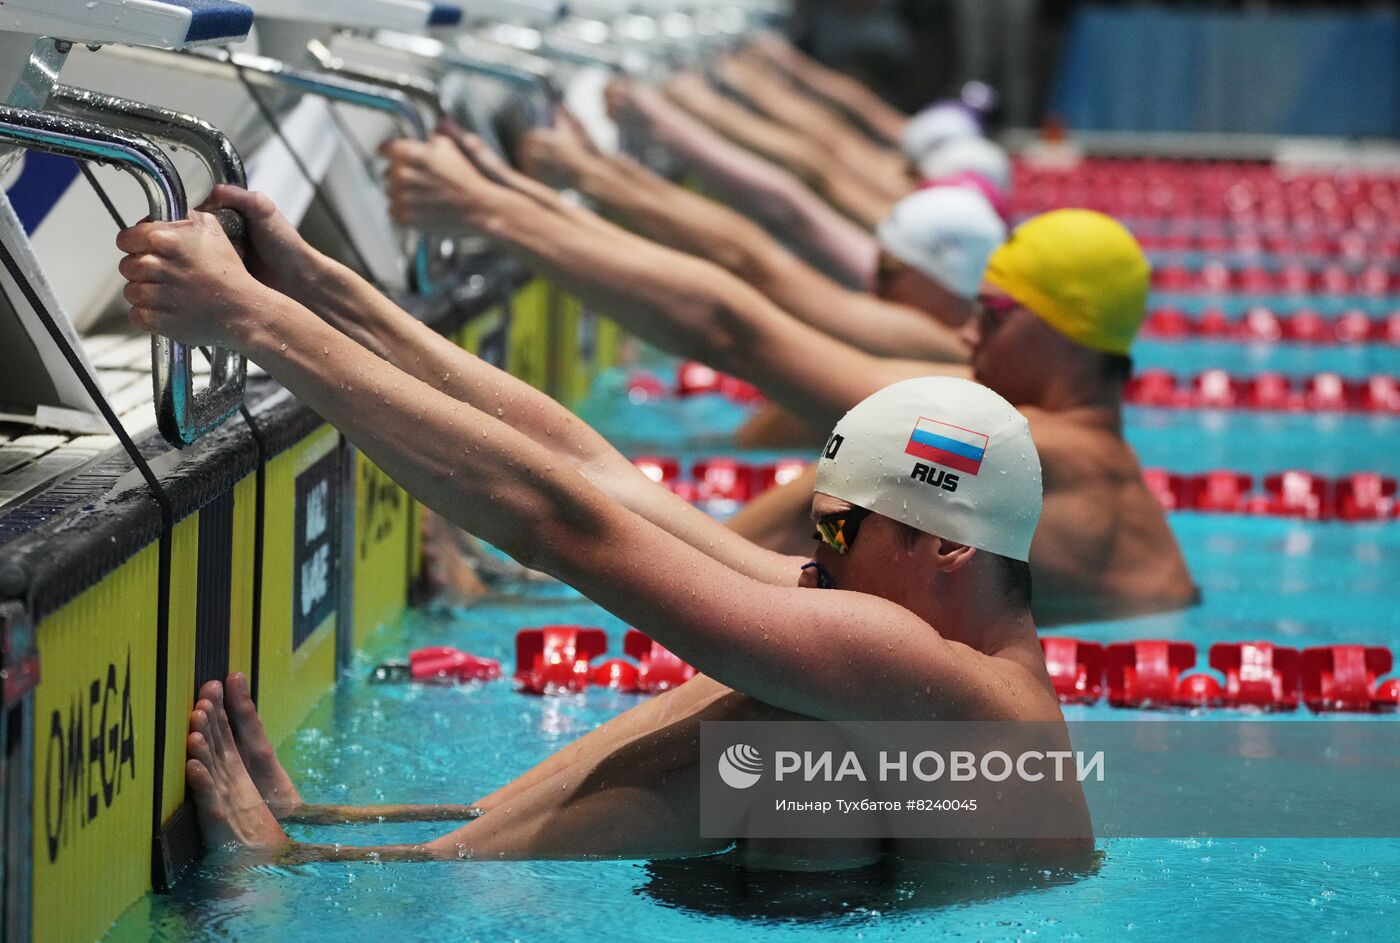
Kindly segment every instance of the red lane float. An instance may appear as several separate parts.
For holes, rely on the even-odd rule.
[[[759,477],[753,465],[733,458],[718,457],[696,461],[692,467],[692,476],[696,484],[699,500],[704,501],[714,500],[746,503],[760,491],[757,486]]]
[[[765,400],[762,392],[752,384],[721,372],[699,362],[687,361],[678,365],[674,387],[670,388],[657,376],[646,371],[635,371],[628,376],[626,385],[629,398],[638,403],[665,398],[672,395],[682,399],[704,395],[721,395],[734,402],[746,405],[759,403]]]
[[[1209,665],[1224,675],[1223,702],[1227,707],[1253,707],[1266,710],[1294,710],[1299,700],[1300,659],[1298,650],[1274,645],[1269,642],[1245,642],[1241,643],[1218,643],[1211,646],[1209,653]]]
[[[1299,295],[1312,293],[1335,296],[1379,297],[1400,292],[1400,273],[1394,273],[1384,264],[1374,264],[1357,269],[1334,261],[1315,270],[1300,263],[1288,263],[1274,271],[1258,265],[1232,268],[1216,259],[1198,268],[1176,265],[1163,265],[1152,274],[1152,288],[1158,291],[1181,294],[1190,293],[1261,295]]]
[[[1164,510],[1228,514],[1251,514],[1301,518],[1315,521],[1338,520],[1346,522],[1380,521],[1400,516],[1396,479],[1369,472],[1357,473],[1334,480],[1301,470],[1290,470],[1264,476],[1262,480],[1263,493],[1256,492],[1254,475],[1231,470],[1213,470],[1200,474],[1180,474],[1157,468],[1148,468],[1143,471],[1145,483]]]
[[[1183,700],[1185,692],[1179,682],[1183,673],[1196,666],[1196,647],[1190,643],[1164,640],[1141,640],[1132,642],[1110,644],[1105,651],[1105,671],[1109,704],[1118,707],[1158,707],[1192,702]]]
[[[731,457],[715,457],[697,460],[691,465],[689,479],[682,478],[680,463],[673,457],[645,455],[632,458],[632,462],[649,478],[663,485],[692,504],[703,504],[714,502],[745,503],[770,488],[786,484],[800,477],[811,465],[805,459],[787,458],[768,463],[755,464]]]
[[[636,660],[638,665],[636,689],[644,693],[659,693],[678,686],[696,675],[696,669],[683,661],[671,651],[638,630],[630,628],[624,636],[624,652]]]
[[[1064,703],[1095,703],[1102,697],[1104,648],[1099,644],[1066,637],[1041,637],[1041,643],[1047,669],[1058,697]]]
[[[1240,318],[1232,319],[1219,309],[1210,308],[1193,317],[1174,307],[1157,308],[1150,311],[1143,324],[1141,337],[1157,340],[1205,339],[1256,343],[1289,342],[1304,344],[1361,344],[1368,343],[1400,345],[1400,310],[1383,317],[1372,317],[1363,311],[1352,309],[1333,316],[1324,316],[1307,309],[1288,314],[1278,314],[1265,306],[1250,307]]]
[[[1375,173],[1283,170],[1268,163],[1096,157],[1054,166],[1020,158],[1013,163],[1013,211],[1025,216],[1067,205],[1099,210],[1132,222],[1144,244],[1156,249],[1257,252],[1386,260],[1400,258],[1400,232],[1392,222],[1400,197],[1400,185],[1393,174]]]
[[[550,695],[580,693],[590,685],[626,692],[659,693],[680,685],[695,675],[696,670],[663,646],[636,629],[629,629],[624,637],[624,653],[631,658],[607,658],[594,662],[607,653],[606,632],[600,628],[560,625],[521,630],[516,637],[516,668],[514,679],[518,689],[526,693]]]
[[[535,694],[576,693],[584,690],[591,679],[590,661],[605,652],[607,647],[606,633],[602,629],[565,625],[555,625],[519,631],[516,638],[516,668],[514,679],[519,690]]]
[[[590,678],[592,685],[616,690],[627,693],[633,693],[639,690],[639,670],[637,665],[625,659],[614,658],[608,659],[593,667]]]
[[[1124,401],[1131,404],[1159,408],[1199,408],[1265,410],[1299,412],[1353,412],[1400,415],[1400,378],[1388,375],[1378,375],[1351,381],[1332,371],[1292,378],[1273,372],[1260,373],[1250,377],[1236,377],[1222,369],[1210,369],[1188,378],[1160,369],[1148,369],[1134,375],[1125,386]]]
[[[1157,639],[1101,644],[1065,637],[1042,637],[1040,641],[1051,679],[1061,703],[1096,704],[1106,690],[1109,705],[1122,708],[1229,708],[1285,712],[1296,710],[1300,701],[1314,712],[1356,712],[1389,711],[1400,708],[1400,678],[1383,678],[1393,667],[1390,649],[1381,646],[1333,645],[1300,650],[1263,641],[1212,644],[1208,652],[1208,670],[1197,668],[1197,647],[1189,642]]]
[[[449,646],[432,646],[409,652],[409,666],[411,680],[422,683],[445,683],[494,680],[501,677],[501,667],[498,660],[476,656]]]
[[[680,364],[677,369],[676,377],[675,394],[683,398],[691,396],[718,393],[721,389],[721,373],[700,362],[688,361]]]
[[[1392,653],[1387,649],[1379,646],[1336,645],[1326,647],[1308,648],[1303,651],[1301,665],[1303,702],[1314,711],[1367,711],[1385,707],[1385,693],[1377,688],[1377,678],[1392,671]]]
[[[1244,472],[1222,468],[1192,475],[1151,467],[1143,469],[1144,482],[1164,510],[1228,514],[1272,515],[1318,521],[1340,520],[1346,522],[1380,521],[1400,516],[1400,501],[1396,479],[1373,472],[1359,472],[1333,479],[1303,470],[1286,470],[1259,478]],[[745,503],[772,487],[794,480],[810,466],[806,461],[788,458],[772,464],[753,465],[731,458],[713,458],[696,461],[692,467],[693,481],[680,479],[680,464],[672,457],[640,456],[632,460],[647,475],[690,502],[703,505],[713,502]]]

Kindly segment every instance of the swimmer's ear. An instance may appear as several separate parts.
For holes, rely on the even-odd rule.
[[[944,538],[934,536],[933,540],[935,547],[935,567],[941,572],[951,573],[961,569],[972,561],[978,552],[976,548]]]

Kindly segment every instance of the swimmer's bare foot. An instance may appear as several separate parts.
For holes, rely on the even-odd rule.
[[[298,791],[278,759],[256,710],[245,674],[239,672],[229,676],[226,690],[215,681],[207,683],[199,694],[219,708],[225,708],[236,747],[248,774],[267,806],[278,819],[282,819],[303,805]]]
[[[190,717],[190,732],[187,738],[186,774],[194,799],[202,835],[207,847],[238,846],[255,851],[276,851],[289,847],[291,843],[259,793],[241,759],[222,703],[201,698]]]

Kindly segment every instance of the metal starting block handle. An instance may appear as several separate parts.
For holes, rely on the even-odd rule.
[[[183,185],[168,155],[144,136],[68,116],[0,106],[0,143],[114,166],[134,176],[146,195],[151,220],[172,221],[188,218],[188,207]],[[152,339],[154,393],[158,429],[177,448],[189,445],[224,421],[241,405],[247,364],[242,356],[219,348],[211,350],[211,377],[209,387],[195,394],[190,348],[171,339],[157,336]]]

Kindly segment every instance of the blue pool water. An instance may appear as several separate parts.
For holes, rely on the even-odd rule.
[[[210,862],[169,897],[146,897],[120,920],[109,940],[272,939],[358,940],[385,933],[397,943],[420,940],[787,940],[850,939],[1084,940],[1395,939],[1400,921],[1400,844],[1389,840],[1104,840],[1099,868],[1088,876],[953,866],[892,887],[872,887],[848,876],[738,883],[732,874],[706,865],[664,866],[640,862],[404,864],[334,864],[241,868]],[[428,607],[377,634],[347,677],[318,706],[281,753],[307,801],[341,803],[468,801],[492,791],[553,751],[639,699],[602,690],[571,698],[532,699],[501,682],[453,687],[372,685],[365,680],[371,666],[427,644],[450,644],[512,664],[514,634],[521,627],[559,622],[601,625],[619,652],[624,625],[566,588],[533,586],[468,608]],[[1267,638],[1294,645],[1368,641],[1400,650],[1400,522],[1352,525],[1186,513],[1170,519],[1205,595],[1204,605],[1184,613],[1059,630],[1100,641],[1149,636],[1188,639],[1202,649],[1214,641]],[[1361,470],[1400,473],[1400,418],[1132,409],[1128,434],[1146,463],[1185,471],[1227,466],[1258,473],[1296,466],[1336,474]],[[745,412],[717,397],[632,404],[618,374],[603,383],[582,412],[630,451],[658,451],[683,457],[733,452],[723,443]],[[1192,342],[1140,345],[1139,363],[1185,372],[1210,367],[1400,373],[1400,354],[1375,348],[1247,347]],[[361,844],[416,841],[440,833],[439,825],[298,828],[294,839]],[[1099,706],[1070,708],[1070,716],[1101,719],[1143,715]]]

